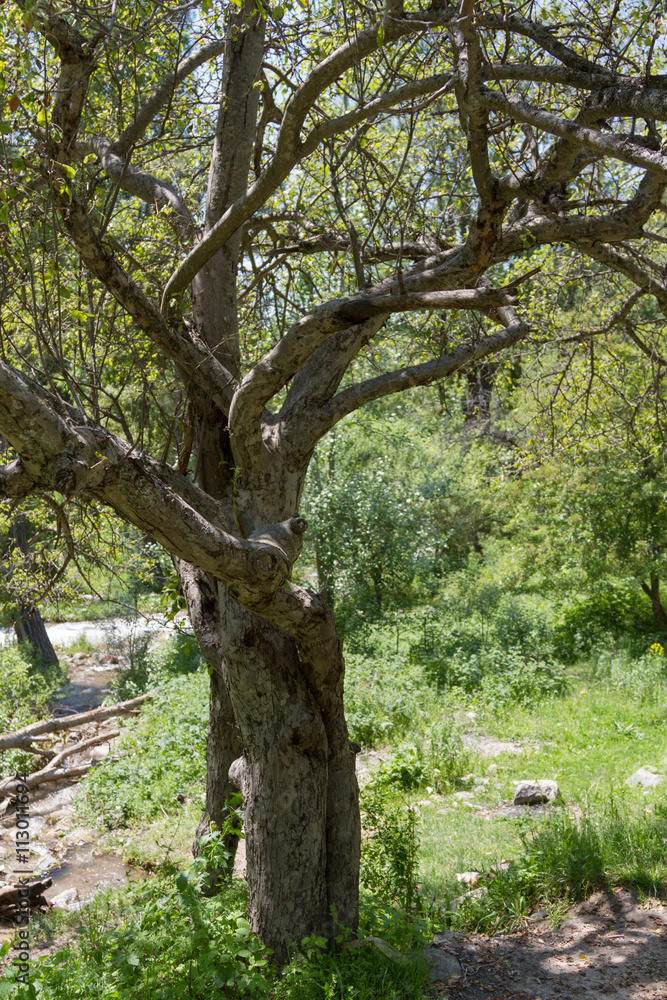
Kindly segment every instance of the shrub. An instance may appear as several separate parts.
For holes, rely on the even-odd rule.
[[[203,671],[192,675],[171,680],[156,695],[154,701],[143,708],[141,719],[130,722],[115,755],[105,760],[88,775],[83,809],[100,820],[110,829],[126,826],[135,821],[149,821],[162,812],[174,812],[178,807],[177,795],[199,794],[205,778],[208,710],[208,675]]]
[[[381,773],[361,791],[362,822],[364,833],[362,845],[360,881],[362,887],[381,900],[409,912],[419,909],[420,901],[418,886],[419,846],[416,825],[416,810],[403,801],[390,786],[385,775]]]
[[[135,638],[127,650],[129,657],[129,668],[118,675],[115,686],[120,699],[129,699],[156,687],[173,678],[194,673],[203,668],[204,661],[194,636],[185,634],[177,634],[152,643],[150,637],[143,635]]]
[[[64,677],[57,667],[45,670],[30,663],[26,649],[12,644],[0,648],[0,731],[7,732],[20,728],[48,714],[48,699]],[[24,770],[31,771],[42,766],[33,755],[20,751],[7,751],[2,756],[2,775],[6,776]]]

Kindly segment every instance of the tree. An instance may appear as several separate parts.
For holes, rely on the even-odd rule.
[[[447,378],[521,343],[531,331],[520,310],[518,289],[529,286],[536,256],[563,246],[618,274],[667,313],[667,288],[649,222],[659,220],[667,173],[659,127],[667,118],[658,4],[621,10],[610,3],[505,9],[504,4],[369,4],[317,2],[290,7],[214,2],[56,5],[20,0],[4,14],[2,270],[2,360],[0,364],[0,428],[17,456],[0,471],[0,493],[14,504],[39,493],[54,497],[59,511],[76,502],[103,504],[164,547],[176,561],[197,638],[212,670],[207,812],[220,825],[232,774],[244,797],[251,925],[282,958],[290,941],[356,922],[360,830],[354,762],[343,711],[344,662],[332,612],[322,597],[289,581],[307,525],[296,513],[315,444],[341,419],[372,400]]]
[[[24,594],[15,594],[15,599],[12,617],[17,641],[27,645],[31,655],[36,656],[42,664],[58,664],[58,658],[47,632],[37,604]],[[8,535],[9,560],[10,565],[15,561],[17,554],[21,562],[27,564],[26,570],[29,574],[32,570],[28,538],[28,525],[25,516],[19,514],[11,525]],[[11,577],[8,573],[8,582],[11,582]]]

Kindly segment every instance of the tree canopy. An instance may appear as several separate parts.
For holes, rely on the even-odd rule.
[[[667,95],[659,4],[525,2],[508,11],[503,3],[301,2],[287,6],[245,2],[47,4],[25,0],[4,6],[1,76],[0,430],[11,447],[0,473],[0,493],[12,506],[45,495],[62,521],[74,504],[101,505],[163,546],[176,562],[198,640],[212,670],[208,815],[220,823],[230,780],[241,786],[246,807],[251,923],[278,952],[307,933],[332,933],[331,916],[354,925],[360,832],[353,761],[342,705],[344,664],[331,610],[324,598],[289,580],[307,525],[297,513],[309,463],[317,443],[342,419],[374,400],[472,371],[471,386],[489,382],[479,365],[522,344],[541,346],[558,359],[611,334],[627,338],[660,368],[663,355],[637,334],[633,322],[647,300],[660,318],[667,314],[663,245]],[[554,336],[549,322],[565,260],[612,291],[600,301],[598,321]]]

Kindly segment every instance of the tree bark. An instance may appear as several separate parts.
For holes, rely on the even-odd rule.
[[[195,857],[200,855],[200,839],[211,832],[213,826],[221,831],[229,814],[228,800],[237,789],[229,778],[229,770],[233,761],[239,756],[241,743],[228,690],[226,673],[222,657],[219,610],[215,582],[184,560],[174,559],[185,598],[189,616],[200,650],[207,663],[210,677],[209,716],[207,747],[206,802],[193,841],[192,850]],[[214,892],[220,879],[227,875],[233,864],[239,836],[230,834],[224,837],[224,845],[231,855],[228,864],[219,869],[209,869],[209,891]]]
[[[326,874],[326,832],[328,741],[318,707],[301,669],[295,644],[284,631],[239,606],[222,583],[219,588],[224,652],[232,702],[242,738],[243,756],[232,771],[241,789],[244,804],[248,891],[248,918],[252,928],[283,962],[288,957],[292,945],[299,945],[304,935],[326,933],[328,921]]]
[[[651,602],[655,628],[658,631],[667,633],[667,614],[661,600],[660,593],[660,580],[658,576],[650,575],[650,587],[643,582],[641,583],[642,588],[649,598]]]
[[[28,645],[40,663],[45,664],[58,664],[58,658],[47,632],[40,612],[34,603],[18,598],[13,616],[13,624],[18,643]],[[27,519],[22,515],[17,515],[10,529],[9,534],[16,547],[27,560],[30,554],[27,533]]]

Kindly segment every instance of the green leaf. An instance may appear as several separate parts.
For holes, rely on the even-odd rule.
[[[38,113],[36,117],[37,124],[45,126],[48,123],[49,117],[47,109],[41,108]]]
[[[377,36],[377,40],[378,46],[382,46],[384,42],[385,34],[384,25],[380,24],[378,28]]]

